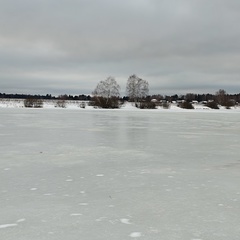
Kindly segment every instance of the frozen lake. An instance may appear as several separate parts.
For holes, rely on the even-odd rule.
[[[240,240],[240,113],[226,112],[191,112],[145,111],[43,109],[12,109],[2,108],[0,114],[0,239],[5,240],[116,240],[133,239],[156,240]]]

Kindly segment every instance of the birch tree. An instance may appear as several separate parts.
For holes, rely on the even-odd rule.
[[[149,85],[147,81],[142,79],[135,75],[131,75],[128,79],[126,87],[126,93],[130,100],[133,101],[139,101],[139,99],[141,99],[147,96],[149,92]]]
[[[93,104],[96,106],[104,108],[119,108],[118,99],[120,95],[120,87],[114,77],[108,77],[107,79],[99,82],[93,92]]]

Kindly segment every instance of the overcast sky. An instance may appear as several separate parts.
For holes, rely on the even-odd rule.
[[[130,75],[135,74],[149,82],[150,88],[150,94],[183,94],[191,92],[198,93],[214,93],[220,88],[224,89],[229,93],[240,93],[240,0],[234,0],[73,0],[0,0],[0,93],[58,94],[88,94],[92,92],[99,81],[103,80],[110,76],[114,76],[121,87],[122,96],[125,94],[126,82]]]

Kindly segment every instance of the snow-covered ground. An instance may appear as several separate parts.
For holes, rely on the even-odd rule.
[[[230,110],[235,112],[239,112],[240,114],[240,106],[231,107],[231,109],[227,109],[224,107],[220,106],[220,109],[216,110],[217,109],[212,109],[200,103],[198,104],[193,104],[194,108],[189,110],[178,107],[176,103],[171,103],[169,109],[165,109],[161,107],[157,107],[157,109],[151,109],[153,110],[147,109],[139,109],[135,107],[135,103],[127,102],[126,102],[118,109],[114,109],[117,110],[129,110],[133,111],[137,110],[146,111],[154,111],[158,110],[167,111],[179,111],[183,112],[196,111],[210,111],[217,112],[215,111],[227,112]],[[84,110],[86,109],[91,110],[95,110],[95,108],[91,106],[89,106],[89,102],[87,101],[71,100],[65,100],[64,107],[64,108],[69,109],[80,109]],[[24,108],[24,100],[22,99],[0,99],[0,108]],[[57,104],[58,100],[43,100],[43,104],[42,108],[63,108]]]
[[[0,107],[0,240],[121,240],[126,239],[163,240],[240,240],[240,147],[240,115],[238,110],[183,111],[133,110],[129,105],[121,110],[73,109],[45,108],[41,109],[13,108]]]

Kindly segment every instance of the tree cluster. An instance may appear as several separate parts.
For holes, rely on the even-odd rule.
[[[106,108],[119,108],[120,104],[119,102],[120,98],[120,87],[116,80],[112,77],[108,77],[107,79],[99,82],[93,92],[92,105],[97,107]],[[127,80],[126,89],[127,96],[130,101],[134,101],[135,102],[139,101],[147,96],[149,91],[149,85],[147,81],[142,79],[135,75],[131,75]]]
[[[91,96],[89,95],[83,95],[85,94],[78,95],[72,96],[74,95],[68,95],[66,94],[57,96],[52,96],[51,94],[41,95],[22,94],[12,94],[0,93],[0,98],[15,99],[35,99],[52,100],[60,99],[71,100],[76,100],[89,101],[91,100]]]

